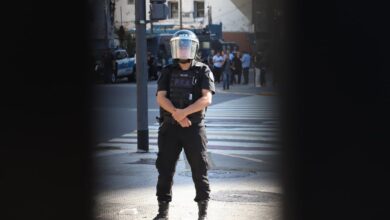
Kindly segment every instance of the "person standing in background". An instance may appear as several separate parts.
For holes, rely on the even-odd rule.
[[[235,78],[233,69],[232,64],[234,56],[235,51],[234,53],[234,51],[230,51],[229,55],[230,67],[230,85],[232,85],[238,82],[236,80]]]
[[[235,55],[232,61],[232,66],[231,64],[233,71],[234,78],[235,77],[237,77],[237,83],[240,84],[241,82],[242,65],[242,63],[240,57],[240,53],[238,50],[235,54]]]
[[[225,54],[224,52],[224,57],[223,74],[223,90],[227,89],[228,90],[229,90],[230,82],[231,72],[232,74],[231,67],[231,62],[229,56],[230,58],[230,50],[227,50]]]
[[[213,56],[215,55],[215,51],[212,49],[211,49],[207,59],[207,64],[209,67],[212,72],[213,70]]]
[[[112,83],[112,75],[113,75],[115,70],[114,69],[114,58],[112,53],[110,53],[112,52],[108,50],[104,52],[103,59],[104,78],[104,82],[107,83]]]
[[[148,80],[157,80],[158,76],[157,75],[157,71],[156,66],[155,59],[153,55],[150,51],[148,51],[147,56],[148,73]]]
[[[222,55],[220,50],[214,55],[213,60],[213,72],[215,76],[215,81],[216,83],[220,83],[221,73],[222,73],[222,69],[224,62],[224,57]]]
[[[241,59],[242,63],[243,74],[244,78],[244,83],[242,84],[248,84],[249,80],[249,70],[251,63],[251,58],[248,52],[246,51],[245,50]]]

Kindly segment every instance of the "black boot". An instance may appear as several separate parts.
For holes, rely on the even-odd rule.
[[[199,208],[198,216],[198,220],[205,220],[207,219],[207,215],[208,201],[200,201],[202,202],[198,202],[198,210]]]
[[[169,203],[170,202],[159,202],[159,208],[158,212],[159,212],[155,218],[152,220],[168,220]]]

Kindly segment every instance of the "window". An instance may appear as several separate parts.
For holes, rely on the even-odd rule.
[[[178,2],[168,2],[168,6],[170,11],[169,18],[178,18]]]
[[[186,17],[190,18],[192,14],[192,12],[183,12],[182,17],[186,18]]]
[[[125,51],[123,51],[122,54],[122,58],[127,58],[128,56],[127,52]]]
[[[115,56],[117,60],[127,58],[128,56],[127,52],[125,51],[117,51],[115,54]]]
[[[128,0],[128,5],[133,4],[134,4],[134,0]]]
[[[194,1],[194,17],[196,18],[200,17],[204,17],[204,7],[205,9],[204,2],[202,1]]]

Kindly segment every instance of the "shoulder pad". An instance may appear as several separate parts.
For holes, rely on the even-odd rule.
[[[214,76],[212,72],[211,71],[207,71],[206,74],[207,78],[209,78],[213,83],[214,81]]]
[[[197,71],[206,72],[207,72],[208,68],[209,69],[208,65],[205,64],[201,62],[197,62],[193,65],[193,69],[194,67]]]
[[[193,66],[195,67],[199,67],[208,66],[206,64],[202,63],[203,62],[196,61]]]

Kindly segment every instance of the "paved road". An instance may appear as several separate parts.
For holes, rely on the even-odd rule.
[[[210,219],[280,219],[281,188],[278,179],[278,165],[280,150],[278,143],[278,116],[274,97],[264,96],[239,96],[227,93],[224,101],[215,103],[208,109],[206,118],[209,149],[209,158],[212,166],[209,172],[211,186]],[[156,214],[157,206],[155,194],[155,185],[157,178],[157,172],[154,166],[157,149],[156,142],[158,125],[153,123],[149,126],[150,136],[150,153],[142,154],[136,153],[136,131],[127,132],[97,144],[97,150],[95,156],[97,174],[95,199],[96,203],[95,219],[151,219]],[[195,192],[190,175],[189,166],[183,153],[177,165],[177,172],[173,189],[173,200],[170,215],[171,219],[196,219],[197,206],[193,199]],[[233,97],[230,101],[227,97]]]

